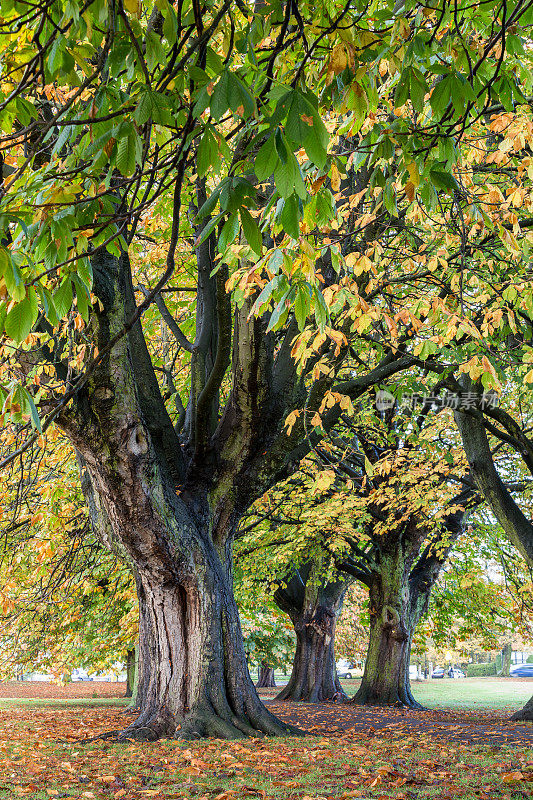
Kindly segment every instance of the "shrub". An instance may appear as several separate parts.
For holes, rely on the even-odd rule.
[[[467,671],[467,677],[477,677],[496,676],[496,662],[491,662],[489,663],[474,663],[468,664]]]

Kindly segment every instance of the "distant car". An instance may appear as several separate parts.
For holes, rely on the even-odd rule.
[[[85,682],[92,681],[94,678],[90,677],[86,671],[81,669],[75,669],[71,675],[71,680],[74,682]]]
[[[444,678],[445,672],[446,671],[442,668],[436,667],[431,674],[431,678],[434,679],[440,679]]]
[[[353,663],[346,659],[341,659],[336,663],[337,673],[337,677],[344,679],[350,679],[355,676],[353,672],[354,668]]]
[[[466,677],[465,673],[461,670],[455,667],[452,671],[453,674],[448,676],[458,679]]]
[[[510,671],[510,675],[514,677],[533,677],[533,664],[524,664],[513,667]]]
[[[409,677],[412,681],[413,680],[417,679],[418,675],[418,667],[415,665],[410,665],[409,668]]]

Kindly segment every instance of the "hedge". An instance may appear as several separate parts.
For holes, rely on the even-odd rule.
[[[467,677],[476,677],[495,676],[497,673],[496,662],[491,662],[489,663],[472,663],[468,664],[467,671]]]

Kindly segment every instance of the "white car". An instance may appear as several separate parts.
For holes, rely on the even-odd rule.
[[[461,670],[455,667],[452,671],[453,674],[448,676],[455,679],[464,678],[466,677],[465,673]]]
[[[351,679],[354,675],[354,668],[352,662],[346,659],[339,659],[336,663],[337,673],[338,677],[344,679]]]

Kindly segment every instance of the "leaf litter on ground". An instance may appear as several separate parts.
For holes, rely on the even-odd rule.
[[[410,800],[427,798],[475,800],[517,800],[533,796],[533,751],[530,726],[522,726],[523,740],[516,738],[513,745],[496,743],[479,733],[479,727],[502,731],[503,719],[492,714],[447,715],[448,726],[437,723],[431,736],[426,729],[401,728],[405,718],[400,710],[360,709],[366,728],[346,725],[349,711],[345,706],[311,707],[305,704],[276,704],[273,710],[306,725],[314,735],[301,739],[285,738],[230,741],[215,740],[184,742],[168,740],[148,744],[129,741],[122,743],[100,740],[89,743],[81,741],[127,725],[129,719],[123,708],[72,706],[36,708],[13,704],[2,712],[0,723],[0,800],[13,800],[18,797],[34,800],[69,798],[73,800],[138,800],[142,798],[202,800],[330,800]],[[472,727],[472,739],[455,741],[448,728],[459,728],[464,725]],[[333,719],[342,720],[344,728],[333,726]],[[362,716],[351,706],[355,720]],[[424,718],[423,712],[414,716]]]

